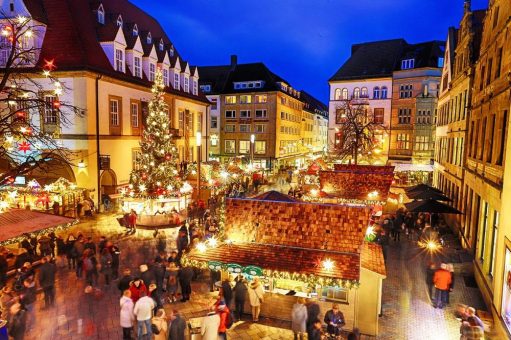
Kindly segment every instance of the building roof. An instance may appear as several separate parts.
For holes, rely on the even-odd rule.
[[[259,200],[271,201],[288,202],[298,202],[298,200],[290,196],[277,191],[272,190],[267,192],[266,192],[252,198],[252,199]]]
[[[351,56],[337,71],[330,79],[330,81],[335,81],[370,78],[390,77],[396,66],[404,49],[408,45],[404,39],[389,40],[361,43],[352,45]]]
[[[321,115],[325,117],[328,117],[328,106],[311,95],[305,91],[302,90],[300,93],[300,99],[305,103],[304,110],[305,110],[312,113],[316,113]]]
[[[117,18],[120,13],[123,20],[123,26],[129,23],[130,29],[136,22],[140,33],[144,31],[151,32],[153,39],[153,44],[158,44],[161,36],[167,47],[173,45],[161,26],[155,19],[127,0],[80,1],[70,0],[26,0],[27,7],[34,19],[44,16],[43,21],[47,26],[39,59],[38,66],[44,66],[46,60],[53,60],[58,71],[90,70],[122,80],[149,87],[152,85],[148,80],[135,77],[129,72],[123,73],[114,70],[101,46],[99,41],[112,41],[118,29],[116,23]],[[167,92],[176,94],[200,101],[207,102],[206,98],[202,95],[197,96],[190,93],[167,88]],[[96,11],[101,3],[105,9],[105,25],[98,23]],[[126,34],[126,28],[124,30],[129,48],[133,46],[135,40],[132,34]],[[149,48],[144,40],[141,41],[145,51]],[[177,50],[173,52],[177,56]]]
[[[360,274],[360,254],[341,253],[283,246],[252,243],[233,244],[223,244],[217,247],[209,248],[202,253],[196,250],[192,250],[188,256],[189,259],[199,261],[216,261],[228,264],[230,263],[245,266],[253,265],[266,270],[279,271],[312,275],[323,277],[350,280],[359,280]],[[333,270],[325,270],[320,263],[327,258],[334,262]]]
[[[399,60],[408,59],[414,59],[414,68],[425,68],[429,67],[438,68],[438,58],[443,58],[445,54],[445,41],[435,41],[437,40],[414,44],[407,44]],[[401,70],[401,63],[397,63],[395,70]]]
[[[364,242],[361,254],[361,266],[366,269],[379,274],[386,277],[386,268],[381,245],[371,242]]]

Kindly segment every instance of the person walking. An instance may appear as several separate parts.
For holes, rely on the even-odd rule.
[[[130,233],[133,234],[136,232],[136,228],[137,220],[138,217],[136,212],[132,208],[128,217],[128,226],[130,229]]]
[[[173,310],[170,315],[171,322],[170,325],[169,329],[168,340],[181,340],[185,339],[186,322],[185,321],[177,310]]]
[[[178,274],[179,282],[181,289],[182,297],[181,302],[185,302],[189,300],[190,300],[191,292],[191,281],[193,277],[194,273],[192,268],[190,267],[185,267],[180,269]]]
[[[26,312],[26,326],[27,330],[31,330],[35,323],[35,319],[34,304],[37,298],[36,293],[35,280],[28,278],[23,281],[23,290],[20,296],[20,302],[23,308]]]
[[[175,262],[170,262],[168,265],[166,272],[168,273],[167,284],[166,290],[167,290],[169,304],[177,301],[176,294],[177,294],[178,282],[178,274],[179,270]]]
[[[8,335],[14,340],[23,340],[25,334],[27,323],[27,314],[20,303],[14,303],[10,308],[10,318],[8,324]]]
[[[119,276],[120,255],[120,250],[117,246],[113,245],[109,248],[112,258],[112,280],[117,280]]]
[[[436,269],[436,265],[435,264],[431,262],[428,266],[426,270],[426,283],[428,287],[429,296],[432,301],[433,301],[434,297],[433,292],[434,287],[434,283],[433,280]]]
[[[121,296],[123,295],[124,291],[130,288],[130,284],[133,280],[133,278],[131,274],[131,270],[129,269],[125,269],[123,272],[123,277],[119,280],[118,285],[118,289],[120,290]]]
[[[96,257],[92,253],[90,249],[84,251],[81,262],[81,266],[85,272],[86,281],[88,285],[92,286],[97,285],[98,277],[99,276],[97,267],[98,263]]]
[[[56,266],[51,260],[51,256],[41,258],[41,262],[42,264],[39,270],[39,284],[42,288],[44,293],[45,307],[46,309],[54,305],[55,297],[55,286],[54,288],[55,282]]]
[[[131,291],[131,297],[134,303],[136,303],[143,293],[147,296],[147,288],[143,282],[140,278],[136,278],[131,282],[129,290]]]
[[[220,299],[216,305],[215,310],[218,315],[219,315],[220,319],[220,323],[218,329],[218,339],[221,340],[227,340],[228,316],[229,318],[230,311],[224,300]]]
[[[264,301],[264,292],[260,283],[259,282],[258,278],[254,278],[249,287],[248,292],[250,304],[252,308],[252,317],[254,322],[259,321],[259,317],[260,311],[261,306]]]
[[[484,340],[484,328],[480,327],[476,322],[474,319],[471,319],[467,321],[463,321],[460,328],[461,337],[459,337],[463,340]]]
[[[229,278],[228,276],[222,283],[222,290],[224,299],[226,306],[230,308],[232,300],[233,294],[232,289]]]
[[[480,327],[484,330],[484,324],[480,318],[476,315],[476,310],[472,307],[468,307],[466,311],[467,313],[467,321],[471,322],[469,321],[472,319],[473,319],[473,323]]]
[[[235,305],[236,313],[238,317],[238,320],[241,320],[244,311],[244,307],[248,291],[248,289],[246,285],[246,283],[242,276],[238,276],[236,280],[236,282],[235,286],[233,290],[234,294]]]
[[[153,313],[153,309],[155,308],[155,304],[153,300],[149,297],[145,291],[140,291],[140,297],[134,305],[133,312],[137,320],[137,339],[142,340],[146,334],[148,340],[152,339],[152,332],[151,321]]]
[[[112,274],[112,256],[108,248],[103,248],[101,255],[100,261],[101,265],[101,270],[100,270],[104,277],[105,284],[109,286]]]
[[[307,309],[305,305],[305,298],[300,297],[294,305],[292,311],[291,315],[292,323],[291,327],[294,334],[294,340],[299,340],[297,339],[304,340],[305,338],[306,329],[307,315]]]
[[[218,331],[220,324],[220,318],[219,314],[213,311],[207,314],[207,316],[202,319],[201,328],[201,330],[202,340],[217,340],[218,338]]]
[[[145,284],[147,286],[151,284],[156,282],[155,276],[152,268],[150,268],[147,264],[143,264],[139,266],[140,273],[140,277]]]
[[[85,249],[83,240],[83,236],[80,235],[77,240],[73,243],[73,257],[77,258],[76,269],[76,274],[77,278],[81,278],[82,277],[83,265],[83,254]]]
[[[131,336],[135,319],[133,311],[134,307],[133,299],[132,301],[131,296],[131,290],[124,290],[121,298],[120,299],[120,325],[122,329],[123,333],[123,340],[131,340],[133,336]]]
[[[154,340],[167,340],[167,335],[168,327],[166,319],[166,315],[164,310],[165,309],[161,308],[157,310],[156,314],[153,318],[152,321],[152,325],[158,330],[158,334],[154,333]]]
[[[74,244],[76,240],[73,234],[69,234],[66,240],[65,247],[65,252],[67,259],[68,265],[68,269],[70,270],[72,269],[76,269],[76,267],[78,255],[75,248],[74,249]]]
[[[446,264],[442,263],[440,268],[435,272],[433,280],[436,290],[436,297],[434,307],[442,309],[447,302],[447,295],[450,287],[451,281],[451,273],[447,269]]]

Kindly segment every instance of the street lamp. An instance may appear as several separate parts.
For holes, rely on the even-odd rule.
[[[197,161],[198,159],[197,166],[197,172],[198,170],[197,179],[197,200],[201,199],[200,198],[200,185],[201,165],[201,149],[202,135],[200,131],[198,131],[196,135],[197,155]]]
[[[251,156],[250,163],[253,164],[254,148],[255,138],[255,134],[251,134],[250,138],[251,146]]]

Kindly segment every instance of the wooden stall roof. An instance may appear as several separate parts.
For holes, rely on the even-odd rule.
[[[360,255],[352,253],[343,253],[297,248],[277,245],[252,243],[243,243],[239,244],[223,244],[214,248],[209,248],[202,253],[197,250],[192,250],[188,255],[189,260],[204,261],[218,261],[224,263],[234,263],[243,266],[254,265],[266,270],[271,270],[312,275],[323,277],[351,280],[359,280],[360,272]],[[334,268],[328,272],[322,267],[321,262],[327,258],[334,262]]]
[[[383,254],[382,247],[378,244],[370,242],[364,242],[361,254],[361,266],[364,268],[386,277],[386,269]]]

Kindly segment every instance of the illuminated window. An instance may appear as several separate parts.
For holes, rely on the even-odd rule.
[[[110,125],[113,126],[119,126],[120,122],[119,117],[119,101],[115,99],[111,99],[110,102]]]
[[[228,104],[236,104],[236,96],[226,96],[225,99],[225,103]]]
[[[236,141],[234,140],[225,140],[225,153],[228,153],[232,154],[236,153]]]
[[[115,52],[115,60],[116,70],[122,72],[124,71],[124,55],[122,50],[118,49],[116,49]]]
[[[151,63],[149,65],[149,79],[150,81],[154,81],[155,77],[155,68],[156,70],[155,64]]]
[[[137,103],[132,103],[131,106],[131,121],[132,127],[137,128],[139,127],[139,107]]]
[[[414,68],[414,59],[404,59],[406,60],[402,60],[401,65],[401,70],[410,69]]]
[[[239,143],[239,153],[242,154],[248,154],[250,151],[250,141],[248,140],[240,140]]]
[[[142,76],[141,67],[141,58],[139,57],[134,57],[134,75],[139,78],[143,77]]]
[[[98,9],[97,12],[97,19],[100,24],[104,24],[105,22],[105,12],[102,4],[101,4]]]
[[[251,103],[251,98],[253,98],[249,95],[240,95],[240,104],[246,104]]]
[[[257,141],[256,139],[255,143],[254,148],[255,146],[254,153],[257,154],[265,154],[266,152],[266,141]]]
[[[267,101],[267,95],[255,95],[255,103],[266,103]]]

